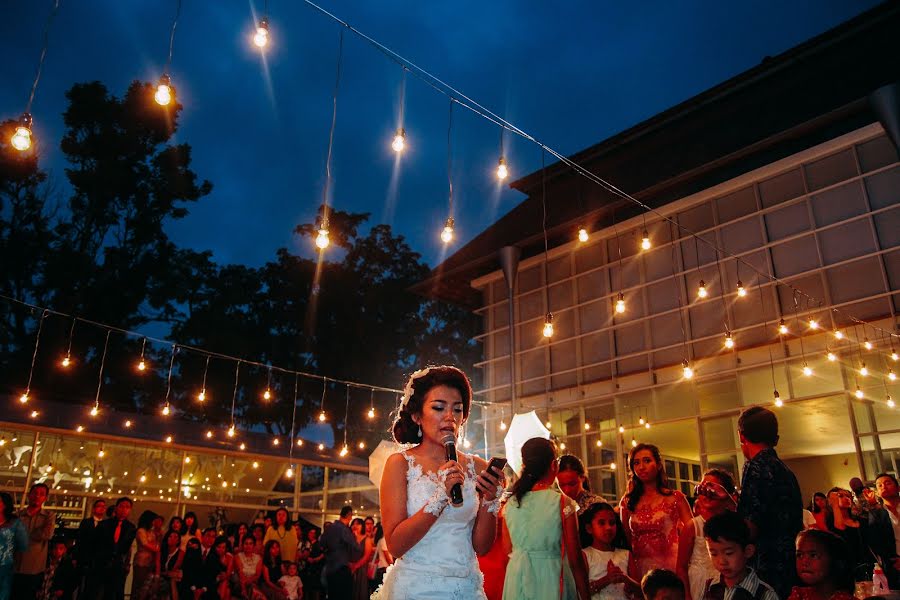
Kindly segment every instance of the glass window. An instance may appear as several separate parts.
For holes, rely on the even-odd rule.
[[[884,291],[884,284],[880,265],[877,257],[868,257],[849,264],[836,266],[828,269],[826,273],[833,302],[841,303],[878,294]],[[851,312],[858,318],[866,318],[857,313]]]
[[[764,215],[764,220],[768,236],[770,241],[777,241],[810,229],[810,224],[808,210],[805,202],[798,202],[783,208],[768,213]]]
[[[876,251],[870,223],[867,218],[839,225],[819,233],[819,240],[823,259],[826,264],[833,264]]]
[[[863,172],[868,172],[894,163],[898,161],[897,152],[893,145],[887,137],[882,135],[857,146],[857,153]]]
[[[761,182],[758,185],[760,197],[763,208],[767,208],[802,195],[805,192],[801,174],[799,169],[795,169]]]
[[[848,149],[805,165],[806,178],[810,190],[816,190],[856,176],[857,172],[855,160],[852,149]]]
[[[831,362],[820,353],[813,354],[807,353],[805,361],[802,359],[791,362],[790,370],[794,396],[799,398],[843,392],[844,388],[844,382],[840,364],[836,362]],[[809,377],[803,373],[804,362],[812,369],[812,373]]]
[[[750,214],[756,211],[756,201],[753,187],[749,186],[725,196],[718,198],[715,202],[718,215],[718,219],[720,223],[725,223]]]
[[[865,184],[869,199],[869,203],[872,210],[875,210],[900,203],[900,166],[876,174],[865,178]]]
[[[771,251],[776,277],[787,277],[819,267],[819,258],[814,237],[809,235],[771,247]]]
[[[811,196],[811,203],[817,225],[821,227],[851,218],[866,212],[866,208],[862,186],[858,180],[844,185]]]
[[[895,209],[884,213],[878,214],[873,217],[878,237],[880,248],[885,249],[900,246],[900,210]]]
[[[707,413],[718,412],[734,408],[741,406],[741,402],[737,379],[735,376],[725,380],[696,382],[695,387],[695,392],[699,405],[701,413]]]

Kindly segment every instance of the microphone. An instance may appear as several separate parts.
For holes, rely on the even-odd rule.
[[[447,460],[458,461],[458,458],[454,435],[448,434],[441,440],[446,450]],[[463,503],[463,498],[461,484],[457,482],[451,489],[451,504],[455,506],[461,506]]]

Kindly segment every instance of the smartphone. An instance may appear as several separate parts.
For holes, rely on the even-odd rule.
[[[502,457],[492,457],[489,462],[487,469],[489,470],[493,470],[493,473],[498,476],[502,474],[503,470],[507,463],[506,459]]]

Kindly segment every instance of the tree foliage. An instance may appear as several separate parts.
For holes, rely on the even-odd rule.
[[[333,247],[319,257],[298,256],[283,248],[262,267],[215,263],[209,251],[178,247],[166,234],[165,222],[187,216],[191,205],[209,195],[213,186],[192,171],[190,145],[172,143],[181,108],[177,103],[163,109],[152,102],[153,86],[136,80],[120,99],[99,82],[74,85],[67,94],[66,131],[60,145],[68,163],[65,186],[53,186],[35,154],[19,154],[8,145],[13,123],[0,123],[0,285],[5,295],[124,329],[161,331],[177,343],[249,360],[338,378],[400,387],[406,373],[427,362],[454,363],[470,371],[481,350],[472,340],[478,322],[465,310],[413,295],[408,289],[429,274],[421,256],[387,225],[366,226],[370,215],[328,210]],[[235,364],[214,355],[210,358],[187,350],[176,355],[172,399],[182,418],[228,422],[234,397],[240,422],[278,432],[289,432],[296,382],[298,425],[306,424],[319,412],[323,383],[243,363],[238,387],[234,388]],[[62,372],[54,366],[66,345],[71,322],[51,315],[45,321],[34,386],[41,396],[88,406],[93,399],[105,331],[76,322],[72,353],[80,368]],[[110,335],[103,404],[143,411],[157,410],[162,400],[172,347],[150,346],[151,373],[138,379],[131,367],[142,340],[117,333]],[[19,392],[29,366],[39,314],[4,302],[0,306],[0,380],[9,393]],[[397,399],[385,393],[375,397],[381,424],[353,427],[368,407],[370,392],[351,389],[351,434],[368,431],[374,439],[386,427],[385,415]],[[340,438],[347,390],[333,383],[323,387],[336,438]],[[208,401],[201,412],[194,399],[206,371]],[[295,235],[314,238],[316,224],[297,224]],[[260,402],[260,393],[270,384],[275,392],[272,402]]]

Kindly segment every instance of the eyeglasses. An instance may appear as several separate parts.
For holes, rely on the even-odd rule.
[[[701,496],[701,495],[712,499],[724,499],[732,497],[723,486],[715,482],[707,481],[699,484],[694,488],[694,497]]]

